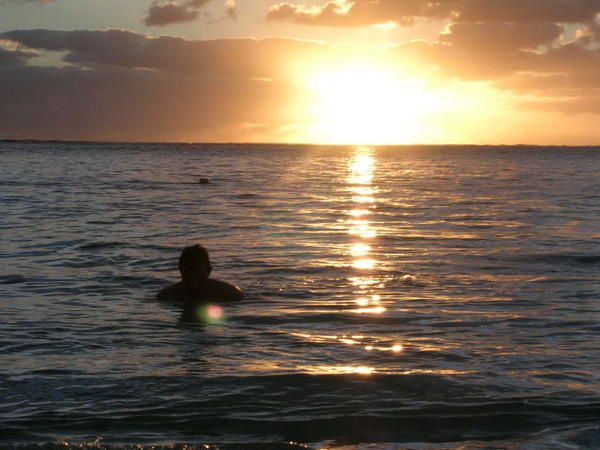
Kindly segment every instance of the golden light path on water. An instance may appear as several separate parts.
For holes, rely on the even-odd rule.
[[[376,194],[379,190],[374,184],[376,162],[373,149],[361,147],[356,149],[349,163],[349,174],[346,181],[348,191],[352,197],[354,207],[348,211],[348,233],[352,236],[353,240],[349,247],[348,253],[352,259],[352,267],[362,272],[360,276],[351,278],[357,297],[355,301],[358,307],[352,311],[358,314],[383,314],[385,309],[380,303],[380,296],[375,294],[373,289],[378,285],[377,280],[371,273],[376,269],[378,262],[371,256],[372,248],[371,242],[377,237],[377,230],[371,223],[369,217],[376,208]]]
[[[378,235],[378,230],[370,219],[377,209],[377,194],[379,190],[375,183],[376,163],[375,151],[367,147],[360,147],[355,150],[348,163],[348,175],[346,179],[346,190],[352,199],[352,206],[346,213],[347,232],[351,239],[347,248],[347,254],[350,259],[350,265],[358,274],[349,278],[354,294],[354,307],[349,310],[351,314],[376,316],[383,315],[386,311],[386,307],[382,304],[380,295],[377,291],[384,287],[384,280],[377,276],[376,271],[379,263],[373,255],[373,247]],[[376,339],[361,335],[355,336],[330,336],[329,338],[345,345],[360,346],[367,352],[380,351],[384,352],[399,353],[403,351],[403,345],[396,343],[379,345]],[[343,365],[322,366],[311,368],[311,371],[332,374],[352,374],[368,376],[376,372],[375,368],[370,366],[349,364]],[[327,336],[320,336],[326,341]]]
[[[352,296],[343,304],[340,312],[357,316],[363,316],[368,320],[384,315],[387,309],[382,299],[381,292],[388,280],[379,273],[379,262],[374,255],[379,230],[372,219],[377,209],[379,188],[375,182],[377,163],[375,150],[367,147],[360,147],[355,149],[349,159],[347,167],[348,173],[343,177],[344,185],[344,194],[350,205],[344,212],[343,227],[349,238],[342,250],[345,262],[343,266],[352,268],[353,273],[347,279],[352,291]],[[405,350],[403,345],[390,339],[349,332],[333,334],[302,332],[292,332],[287,334],[314,344],[329,344],[350,346],[363,353],[381,352],[391,354],[400,354]],[[314,374],[345,374],[361,376],[367,376],[377,373],[389,373],[390,368],[382,367],[376,368],[371,365],[364,365],[364,357],[359,364],[350,360],[337,361],[337,364],[301,365],[296,369]]]

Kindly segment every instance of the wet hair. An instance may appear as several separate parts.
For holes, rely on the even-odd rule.
[[[181,272],[183,268],[196,268],[201,265],[205,265],[210,271],[211,266],[208,252],[205,247],[197,244],[195,245],[184,248],[180,256],[179,261],[179,269]]]

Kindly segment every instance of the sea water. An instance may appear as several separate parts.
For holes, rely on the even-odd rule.
[[[600,148],[485,147],[398,147],[390,148],[244,145],[187,145],[0,142],[0,234],[0,444],[4,446],[94,447],[208,445],[224,448],[445,448],[600,449]],[[214,309],[209,320],[183,321],[179,308],[155,301],[156,291],[178,279],[177,260],[182,247],[199,242],[209,249],[216,277],[243,287],[246,299]]]

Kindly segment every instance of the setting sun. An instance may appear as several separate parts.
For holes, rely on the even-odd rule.
[[[314,98],[314,104],[310,112],[314,125],[311,130],[314,137],[318,141],[336,144],[352,143],[361,145],[368,144],[410,143],[427,140],[427,115],[442,110],[447,102],[441,94],[428,90],[426,81],[404,78],[390,69],[375,66],[367,67],[357,65],[319,72],[311,78],[309,86]]]

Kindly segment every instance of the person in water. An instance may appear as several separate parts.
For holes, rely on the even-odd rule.
[[[200,303],[214,302],[216,303],[242,299],[243,293],[238,287],[223,281],[210,278],[212,268],[207,250],[200,244],[184,248],[179,259],[179,270],[181,274],[181,281],[164,288],[157,295],[159,300],[176,304],[184,307]]]

